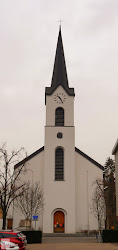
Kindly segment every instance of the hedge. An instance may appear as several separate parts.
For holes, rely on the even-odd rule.
[[[22,231],[22,233],[26,236],[27,242],[27,244],[42,243],[42,231]]]
[[[103,230],[102,233],[102,238],[103,242],[118,242],[118,230]]]

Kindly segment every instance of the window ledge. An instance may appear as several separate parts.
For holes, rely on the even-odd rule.
[[[53,180],[56,181],[66,181],[64,180]]]

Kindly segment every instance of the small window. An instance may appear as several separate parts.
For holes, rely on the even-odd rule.
[[[25,220],[20,220],[19,226],[22,227],[30,227],[31,225],[31,224],[30,220],[23,219]]]
[[[7,229],[12,229],[13,223],[13,219],[7,219]]]
[[[64,150],[61,148],[57,148],[55,152],[55,180],[59,180],[58,181],[64,180]]]
[[[64,126],[64,109],[62,108],[57,108],[55,112],[55,126]]]
[[[63,135],[60,131],[57,135],[57,138],[61,139],[62,137],[63,139]]]
[[[3,217],[3,212],[1,206],[0,208],[0,219],[4,218]]]

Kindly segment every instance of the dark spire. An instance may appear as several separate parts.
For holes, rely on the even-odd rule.
[[[54,88],[58,86],[59,85],[61,85],[65,87],[65,88],[69,88],[68,84],[68,80],[66,68],[64,53],[63,46],[61,31],[61,26],[60,26],[58,39],[56,52],[54,66],[52,78],[51,87]]]
[[[58,38],[56,52],[54,65],[52,79],[51,83],[51,87],[46,87],[45,92],[45,98],[47,94],[48,95],[51,95],[56,89],[60,84],[70,96],[75,96],[74,92],[74,88],[69,88],[67,73],[66,68],[64,53],[63,46],[61,31],[61,25],[60,25]],[[46,103],[46,98],[45,101]]]

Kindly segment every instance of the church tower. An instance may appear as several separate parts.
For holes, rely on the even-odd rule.
[[[59,33],[56,52],[53,73],[52,78],[51,87],[46,87],[45,92],[46,116],[45,136],[44,155],[44,188],[45,206],[43,216],[43,233],[57,232],[74,233],[75,231],[75,139],[74,116],[74,88],[69,88],[66,66],[63,47],[62,36],[60,27]]]

